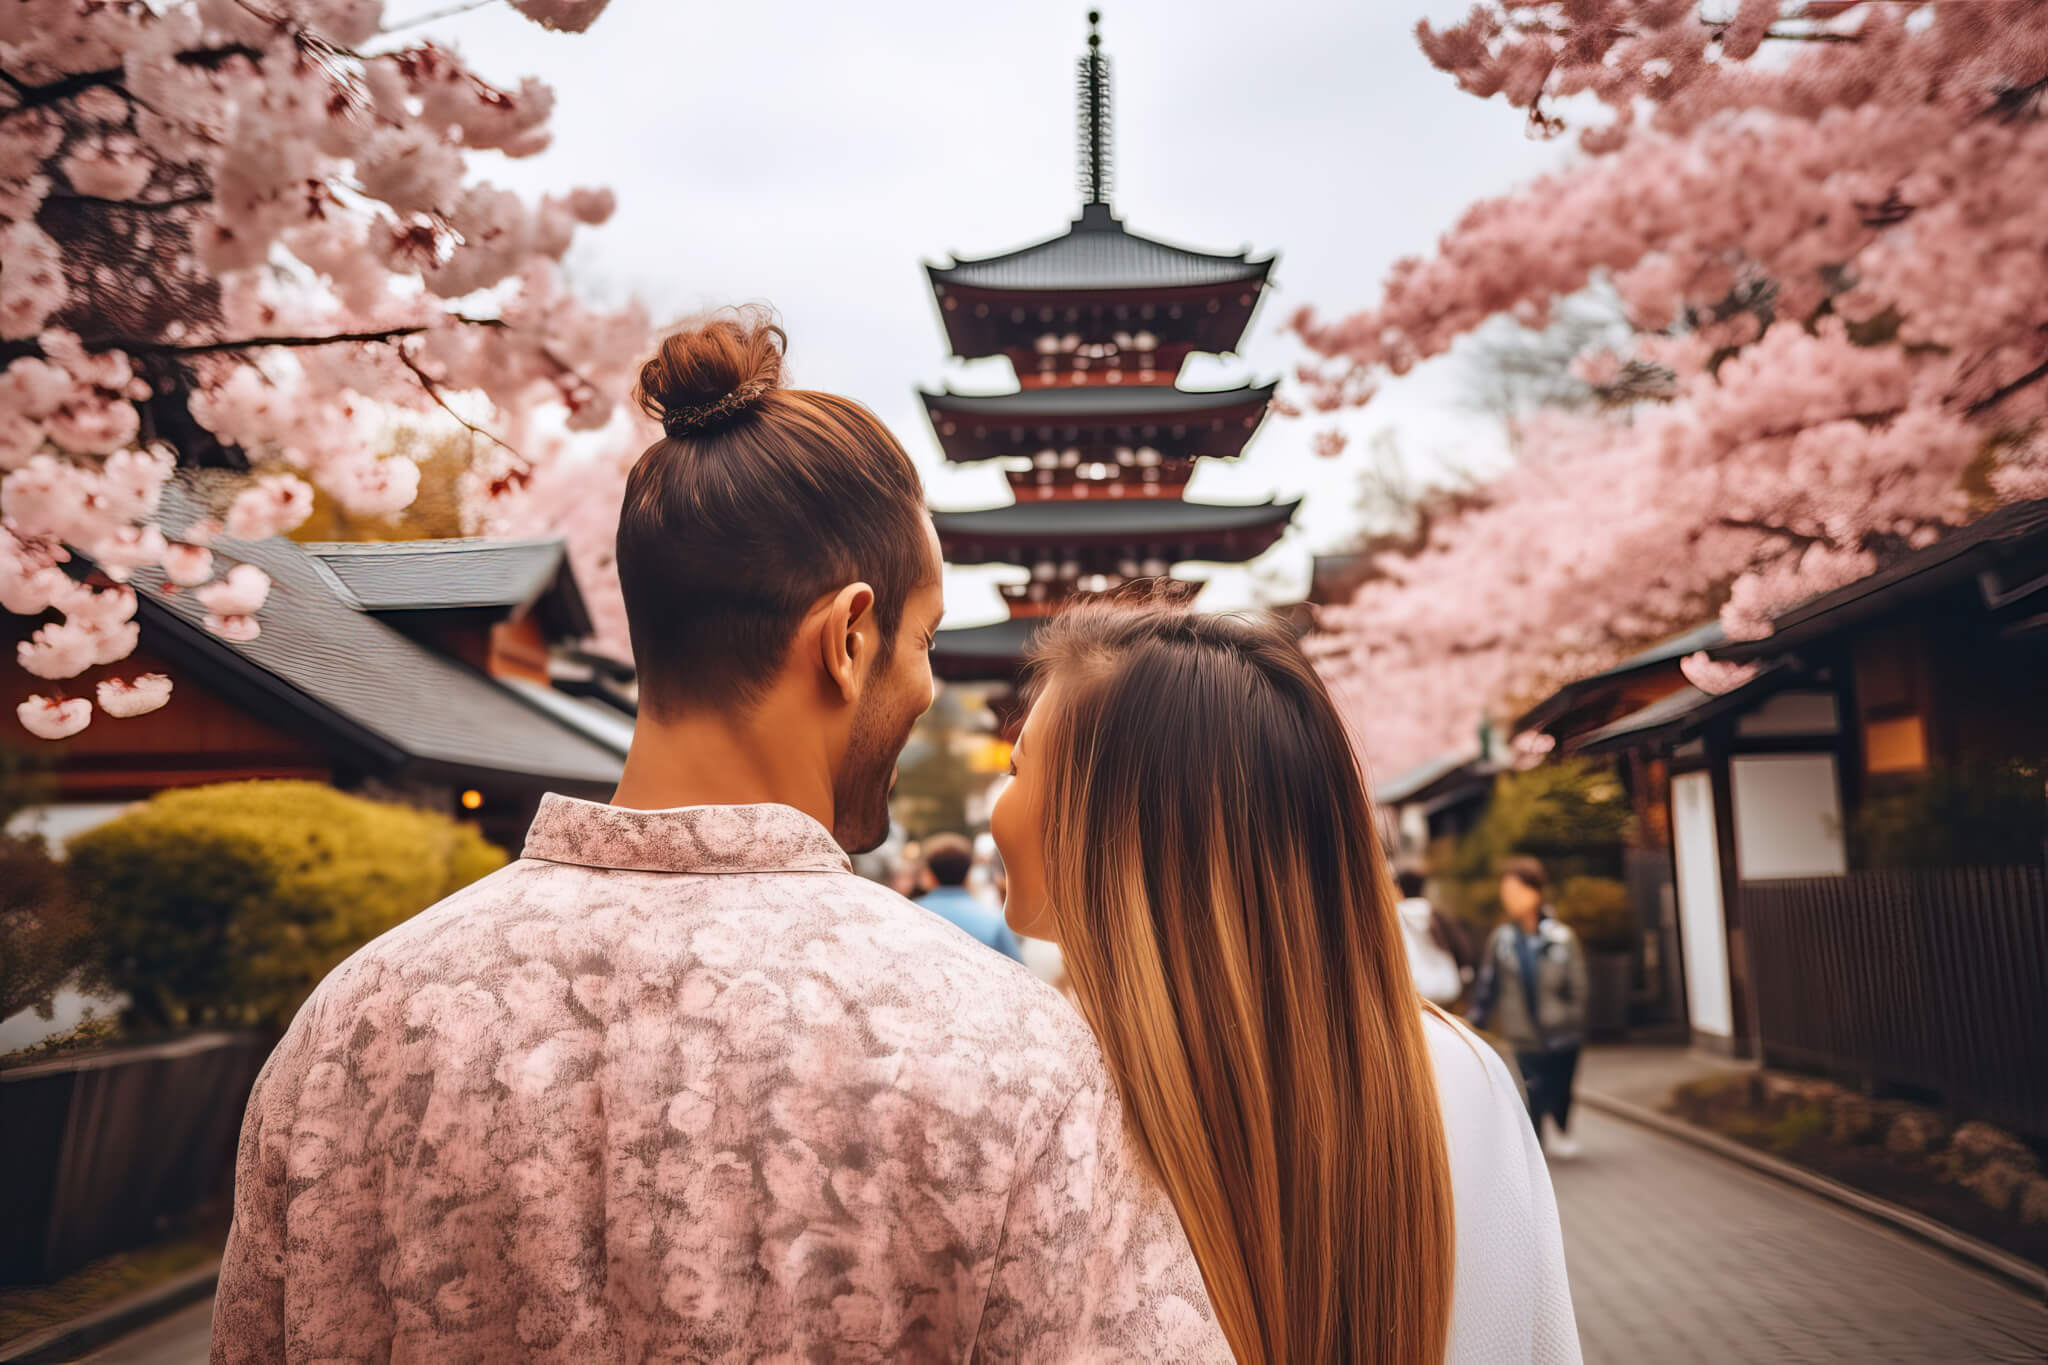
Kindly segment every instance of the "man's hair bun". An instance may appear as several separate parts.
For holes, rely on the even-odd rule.
[[[641,369],[636,394],[643,411],[660,423],[668,437],[682,437],[725,425],[752,409],[766,393],[780,387],[787,336],[770,313],[761,309],[737,309],[665,338],[654,356]]]

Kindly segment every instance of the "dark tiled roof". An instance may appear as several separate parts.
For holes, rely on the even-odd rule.
[[[1438,757],[1404,772],[1380,785],[1374,792],[1375,801],[1384,806],[1397,806],[1433,796],[1463,781],[1491,780],[1494,769],[1474,753],[1455,753]]]
[[[1574,753],[1600,754],[1621,752],[1665,741],[1679,742],[1696,733],[1706,722],[1735,708],[1749,705],[1783,686],[1790,673],[1766,665],[1748,682],[1725,693],[1711,694],[1689,684],[1591,733],[1570,747]]]
[[[564,558],[565,544],[561,538],[521,540],[437,540],[361,543],[308,542],[301,547],[325,563],[364,608],[373,612],[526,606],[552,586]]]
[[[940,630],[934,650],[934,669],[942,677],[957,681],[1006,677],[1024,655],[1038,630],[1048,618],[1033,618],[1013,618],[982,626]]]
[[[1102,205],[1090,205],[1065,234],[1012,251],[980,258],[957,258],[953,266],[928,266],[929,275],[936,284],[1032,291],[1193,287],[1263,280],[1272,265],[1271,258],[1252,260],[1244,253],[1210,253],[1175,246],[1130,232]]]
[[[1277,384],[1247,385],[1221,390],[1183,390],[1171,385],[1094,385],[1030,389],[1008,394],[980,395],[924,392],[920,395],[929,409],[971,418],[1018,419],[1056,423],[1103,421],[1121,417],[1139,418],[1193,415],[1255,403],[1262,406],[1270,402]]]
[[[259,615],[260,636],[246,643],[228,642],[204,629],[205,609],[191,591],[168,591],[160,571],[136,574],[146,625],[172,651],[259,692],[266,701],[361,746],[380,764],[418,764],[463,773],[490,773],[594,785],[615,784],[623,769],[617,752],[530,704],[498,681],[418,643],[355,606],[350,592],[321,559],[283,537],[254,543],[221,537],[214,542],[217,555],[258,566],[273,579],[271,606]],[[201,505],[186,489],[174,486],[166,491],[162,520],[168,532],[181,529],[199,516]]]
[[[1606,684],[1622,680],[1650,668],[1679,660],[1698,652],[1712,650],[1726,643],[1726,636],[1718,622],[1712,622],[1692,629],[1641,650],[1608,669],[1564,685],[1533,707],[1516,721],[1516,729],[1543,729]]]
[[[2019,545],[2048,543],[2048,500],[2035,500],[2001,508],[1862,579],[1802,603],[1775,618],[1771,635],[1761,639],[1729,642],[1710,651],[1719,659],[1749,659],[1767,656],[1887,612],[1907,602],[1968,579]]]
[[[1242,505],[1203,504],[1168,498],[1090,499],[1084,500],[1047,500],[965,512],[933,512],[933,520],[941,537],[1008,538],[1025,541],[1073,538],[1096,540],[1137,540],[1281,527],[1292,518],[1300,500]]]

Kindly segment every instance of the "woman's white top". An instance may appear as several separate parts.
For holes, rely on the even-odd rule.
[[[1496,1051],[1462,1026],[1426,1012],[1425,1032],[1433,1059],[1446,1134],[1454,1205],[1456,1252],[1451,1328],[1446,1359],[1452,1365],[1500,1365],[1580,1362],[1581,1352],[1567,1277],[1558,1212],[1545,1159],[1514,1080]]]

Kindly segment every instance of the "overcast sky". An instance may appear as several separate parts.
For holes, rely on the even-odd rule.
[[[934,505],[969,508],[1008,500],[999,472],[946,468],[913,390],[945,381],[988,388],[991,376],[950,363],[921,262],[1002,251],[1062,231],[1076,212],[1074,62],[1085,46],[1085,3],[902,0],[888,5],[616,0],[587,35],[551,35],[495,6],[423,29],[501,83],[537,73],[557,91],[554,146],[525,162],[476,164],[477,174],[527,191],[600,183],[618,192],[618,216],[582,238],[570,261],[580,285],[599,299],[639,295],[663,318],[748,299],[772,302],[788,326],[793,381],[855,396],[878,411],[921,463]],[[1279,263],[1241,360],[1193,364],[1182,380],[1193,388],[1290,373],[1297,353],[1279,327],[1300,303],[1343,312],[1370,304],[1390,263],[1428,248],[1472,200],[1503,191],[1557,163],[1563,148],[1526,140],[1515,111],[1463,95],[1421,56],[1410,31],[1417,17],[1455,18],[1462,0],[1358,0],[1253,4],[1200,0],[1114,0],[1104,7],[1104,48],[1113,60],[1115,209],[1133,230],[1196,247],[1279,252]],[[1298,527],[1260,565],[1268,591],[1305,588],[1308,552],[1333,546],[1356,526],[1352,507],[1366,440],[1333,461],[1307,451],[1317,420],[1270,419],[1239,466],[1206,465],[1191,491],[1215,502],[1307,495]],[[1496,459],[1498,425],[1460,406],[1455,359],[1421,370],[1342,423],[1361,438],[1391,427],[1410,458]],[[969,625],[1003,614],[986,569],[949,579],[949,624]],[[1247,573],[1217,571],[1203,605],[1236,606],[1253,591]],[[391,18],[439,7],[393,0]]]

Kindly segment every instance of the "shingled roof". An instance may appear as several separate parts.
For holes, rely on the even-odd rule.
[[[373,771],[416,770],[426,776],[532,778],[593,787],[615,784],[623,768],[615,745],[601,743],[488,675],[417,642],[373,616],[321,557],[284,538],[243,542],[222,536],[213,541],[217,556],[254,565],[272,577],[272,608],[260,614],[260,636],[248,642],[227,641],[204,628],[205,610],[193,592],[176,590],[155,569],[135,575],[140,620],[154,647],[198,680],[230,691],[280,724],[322,731]],[[205,513],[198,494],[176,484],[165,493],[162,522],[173,536]]]
[[[951,266],[927,265],[928,274],[935,285],[1005,290],[1058,292],[1071,290],[1177,288],[1263,281],[1272,266],[1272,258],[1249,259],[1247,252],[1214,253],[1176,246],[1131,232],[1103,204],[1089,204],[1065,233],[1015,250],[979,258],[957,258]]]
[[[518,610],[540,604],[552,632],[563,638],[582,638],[593,630],[586,605],[567,561],[565,541],[561,537],[506,540],[479,538],[391,542],[307,542],[301,547],[324,563],[364,609],[375,613],[464,610]]]

